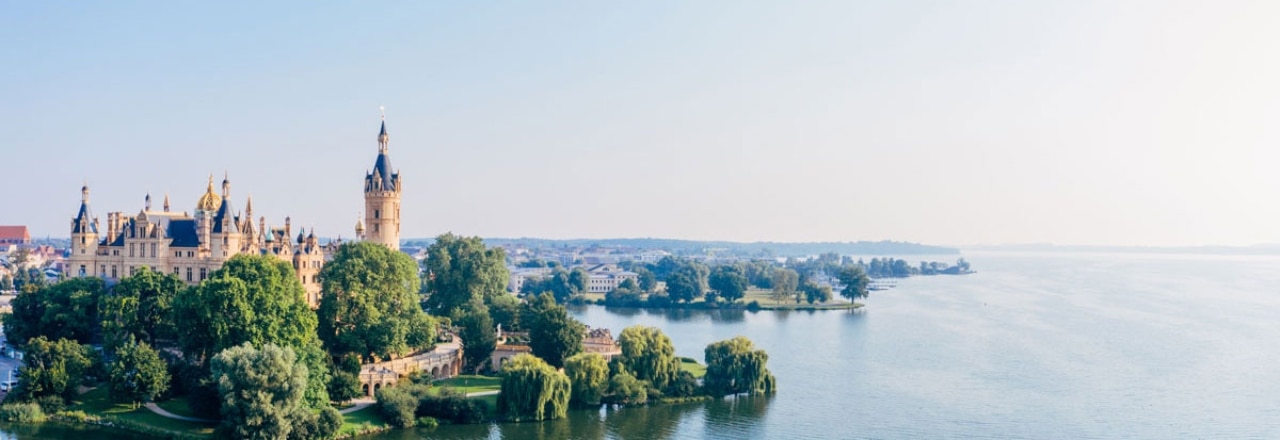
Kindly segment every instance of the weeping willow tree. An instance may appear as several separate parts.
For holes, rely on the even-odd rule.
[[[501,373],[502,379],[498,403],[498,411],[501,416],[512,421],[535,421],[564,418],[567,412],[570,396],[571,383],[566,375],[558,371],[541,359],[527,354],[519,354],[503,365]]]
[[[656,390],[666,390],[676,379],[680,371],[680,363],[676,357],[673,343],[660,329],[639,325],[625,328],[621,333],[618,342],[622,352],[619,362],[637,379],[650,382]]]
[[[713,395],[720,395],[744,393],[753,394],[763,394],[772,393],[776,388],[776,380],[766,366],[768,355],[762,350],[756,350],[750,340],[741,336],[731,339],[710,344],[705,348],[705,359],[707,367],[704,383],[706,391]]]

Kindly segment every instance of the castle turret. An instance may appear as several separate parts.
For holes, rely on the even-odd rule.
[[[221,204],[211,221],[210,248],[213,258],[229,258],[240,251],[242,235],[231,207],[229,179],[225,178],[222,183],[223,191],[221,199]]]
[[[89,190],[86,183],[82,188],[82,202],[77,215],[72,221],[71,240],[71,254],[69,261],[71,270],[78,276],[89,276],[98,275],[93,263],[97,252],[98,244],[98,223],[91,213],[89,201]]]
[[[365,228],[364,232],[365,240],[383,244],[394,250],[399,250],[401,185],[401,177],[397,170],[393,170],[389,156],[389,137],[386,128],[384,115],[378,139],[378,154],[373,170],[366,175],[365,184]]]

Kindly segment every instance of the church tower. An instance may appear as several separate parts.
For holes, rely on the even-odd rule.
[[[388,151],[389,138],[385,125],[385,115],[384,113],[378,140],[379,153],[372,171],[366,175],[364,190],[365,206],[364,236],[366,241],[383,244],[394,250],[399,250],[401,185],[401,179],[398,171],[392,168]]]

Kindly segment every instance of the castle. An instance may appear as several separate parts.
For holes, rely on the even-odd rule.
[[[325,263],[341,243],[337,240],[321,245],[313,229],[308,232],[300,229],[294,239],[291,219],[287,216],[283,226],[268,227],[264,217],[254,218],[251,198],[246,198],[243,212],[233,212],[229,179],[224,176],[220,194],[215,192],[211,175],[206,192],[199,197],[193,213],[171,211],[169,197],[165,196],[161,211],[153,210],[150,193],[146,196],[143,208],[133,216],[118,212],[108,213],[105,228],[100,228],[99,220],[90,209],[88,185],[81,188],[82,199],[78,214],[71,220],[71,254],[68,259],[70,272],[76,276],[94,276],[114,280],[131,275],[144,265],[155,271],[170,273],[189,284],[198,284],[229,259],[239,254],[273,255],[292,264],[305,290],[308,303],[314,308],[319,304],[320,291],[319,274]],[[384,244],[394,250],[399,250],[401,181],[399,172],[392,169],[388,152],[389,140],[384,117],[378,137],[378,155],[373,170],[366,175],[364,188],[365,220],[356,224],[356,239]]]

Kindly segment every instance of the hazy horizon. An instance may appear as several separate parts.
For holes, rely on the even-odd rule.
[[[167,192],[176,211],[190,211],[208,182],[228,172],[237,211],[252,193],[255,213],[281,225],[285,216],[322,236],[349,237],[362,206],[362,178],[375,161],[379,106],[386,106],[392,162],[404,175],[403,239],[447,232],[490,237],[649,237],[746,242],[899,241],[948,246],[1039,244],[1117,246],[1244,246],[1280,243],[1280,204],[1276,204],[1280,108],[1280,29],[1272,25],[1280,6],[1272,2],[764,2],[659,2],[628,4],[568,2],[501,4],[391,2],[380,4],[248,3],[183,4],[122,2],[106,4],[8,3],[0,17],[0,54],[10,68],[0,70],[0,150],[8,188],[0,197],[0,224],[28,225],[34,236],[65,237],[87,180],[95,214],[139,212],[149,191],[157,208]]]

